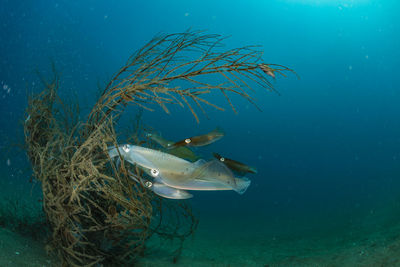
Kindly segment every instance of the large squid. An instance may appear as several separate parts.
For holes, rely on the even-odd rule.
[[[142,168],[149,176],[153,178],[153,182],[148,187],[154,191],[158,195],[169,198],[180,199],[192,197],[189,193],[181,191],[188,190],[233,190],[241,194],[245,192],[250,184],[250,180],[246,178],[238,178],[234,177],[231,171],[223,164],[217,160],[207,162],[201,159],[193,163],[170,154],[161,152],[156,150],[143,147],[126,144],[118,147],[111,147],[108,152],[110,157],[114,158],[120,155],[125,160]]]

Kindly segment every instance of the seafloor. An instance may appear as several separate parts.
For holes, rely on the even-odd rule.
[[[137,266],[300,266],[400,266],[400,202],[398,197],[392,197],[375,205],[372,210],[369,206],[357,213],[339,212],[335,214],[328,212],[323,216],[317,213],[312,216],[312,212],[303,216],[299,214],[278,220],[271,215],[270,217],[251,209],[245,214],[236,214],[229,210],[222,212],[214,210],[210,207],[205,210],[203,204],[199,207],[195,206],[194,210],[199,213],[200,224],[194,236],[185,241],[182,254],[178,261],[174,264],[167,248],[171,247],[169,241],[152,240],[159,246],[149,251],[145,258],[140,260]],[[33,239],[28,233],[22,234],[9,230],[13,227],[0,228],[0,267],[13,266],[58,266],[56,258],[46,254],[44,241],[39,238]],[[0,183],[0,207],[8,211],[10,204],[14,205],[13,212],[21,218],[34,209],[39,210],[41,203],[37,201],[40,197],[39,185],[32,188],[32,184],[2,179]]]
[[[310,232],[296,235],[292,234],[271,236],[271,232],[259,227],[260,221],[254,222],[247,220],[233,222],[220,219],[216,220],[202,220],[198,230],[193,238],[185,242],[185,248],[178,262],[174,264],[168,254],[162,249],[170,246],[167,241],[158,249],[153,251],[139,262],[138,266],[275,266],[400,266],[400,224],[396,221],[383,221],[373,217],[369,219],[377,219],[376,224],[372,223],[362,229],[345,229],[335,232],[310,234]],[[0,266],[57,266],[57,260],[47,255],[44,250],[44,244],[29,237],[20,235],[4,228],[0,228]]]

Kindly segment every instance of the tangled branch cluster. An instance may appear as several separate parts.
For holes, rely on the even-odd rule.
[[[214,91],[221,91],[235,111],[227,93],[235,93],[253,103],[249,93],[251,89],[247,80],[253,81],[270,90],[274,88],[257,65],[262,53],[251,47],[233,49],[223,52],[216,52],[221,46],[222,37],[189,31],[184,33],[160,36],[153,39],[129,59],[127,63],[111,80],[102,93],[90,113],[86,122],[79,121],[79,105],[67,105],[58,97],[59,77],[55,74],[51,82],[44,81],[44,90],[30,98],[26,112],[27,118],[24,124],[25,139],[27,146],[27,153],[33,168],[34,177],[41,182],[44,197],[43,206],[52,234],[47,249],[56,251],[66,266],[92,266],[98,263],[124,263],[133,261],[145,252],[147,240],[156,234],[164,238],[183,240],[194,232],[197,225],[197,220],[186,202],[175,202],[162,199],[128,177],[128,171],[133,172],[138,176],[145,175],[137,169],[122,163],[118,169],[108,157],[107,148],[118,144],[114,118],[122,113],[126,105],[133,104],[152,111],[152,104],[157,104],[169,113],[168,105],[173,104],[187,106],[198,122],[199,118],[194,108],[193,103],[204,112],[204,104],[222,110],[219,106],[206,100],[204,96]],[[203,79],[216,74],[223,81],[212,83]],[[143,145],[147,141],[135,132],[134,140]],[[175,256],[179,255],[182,245],[178,245]],[[274,71],[289,70],[282,67]]]

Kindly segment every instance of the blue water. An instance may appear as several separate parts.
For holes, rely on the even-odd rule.
[[[226,49],[248,45],[262,45],[264,62],[285,65],[295,70],[301,78],[288,74],[287,79],[279,75],[273,83],[280,94],[270,93],[257,87],[254,95],[262,112],[243,100],[232,97],[239,114],[234,114],[221,96],[216,94],[214,100],[227,109],[223,113],[207,108],[209,119],[200,114],[200,124],[196,123],[188,110],[173,109],[172,115],[163,114],[162,109],[144,113],[144,122],[162,133],[164,137],[174,140],[208,132],[219,126],[227,132],[224,138],[208,147],[195,150],[208,159],[214,151],[257,167],[258,174],[249,176],[253,184],[243,196],[231,192],[196,192],[192,202],[196,212],[207,221],[232,219],[283,232],[289,229],[311,230],[314,226],[327,231],[336,225],[342,225],[382,209],[395,209],[389,213],[394,213],[400,190],[400,74],[400,22],[397,12],[400,8],[398,1],[358,0],[349,1],[311,0],[241,1],[44,1],[2,1],[0,7],[0,117],[2,148],[6,147],[10,139],[22,138],[21,125],[28,92],[41,90],[35,70],[50,74],[50,64],[53,60],[61,75],[60,96],[67,97],[77,93],[84,114],[92,105],[97,91],[97,83],[104,85],[125,62],[131,54],[158,33],[182,32],[190,28],[231,37],[225,40]],[[19,174],[18,169],[26,167],[26,160],[20,155],[13,154],[1,157],[2,179],[8,180],[11,174],[16,181],[27,182],[27,177]],[[130,115],[126,115],[122,123],[128,125]],[[128,113],[133,116],[136,111],[133,107]]]

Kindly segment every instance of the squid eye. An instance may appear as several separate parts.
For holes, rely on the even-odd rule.
[[[149,188],[152,187],[153,184],[151,183],[153,182],[147,181],[144,183],[145,187]]]
[[[189,138],[187,139],[185,139],[185,143],[189,144],[191,141],[191,139]]]
[[[153,177],[157,177],[159,175],[159,171],[156,169],[151,169],[151,174]]]
[[[124,152],[128,153],[130,150],[130,149],[129,145],[126,144],[125,146],[124,144],[122,148]]]
[[[221,162],[224,162],[225,160],[224,156],[223,158],[222,156],[220,159]]]

